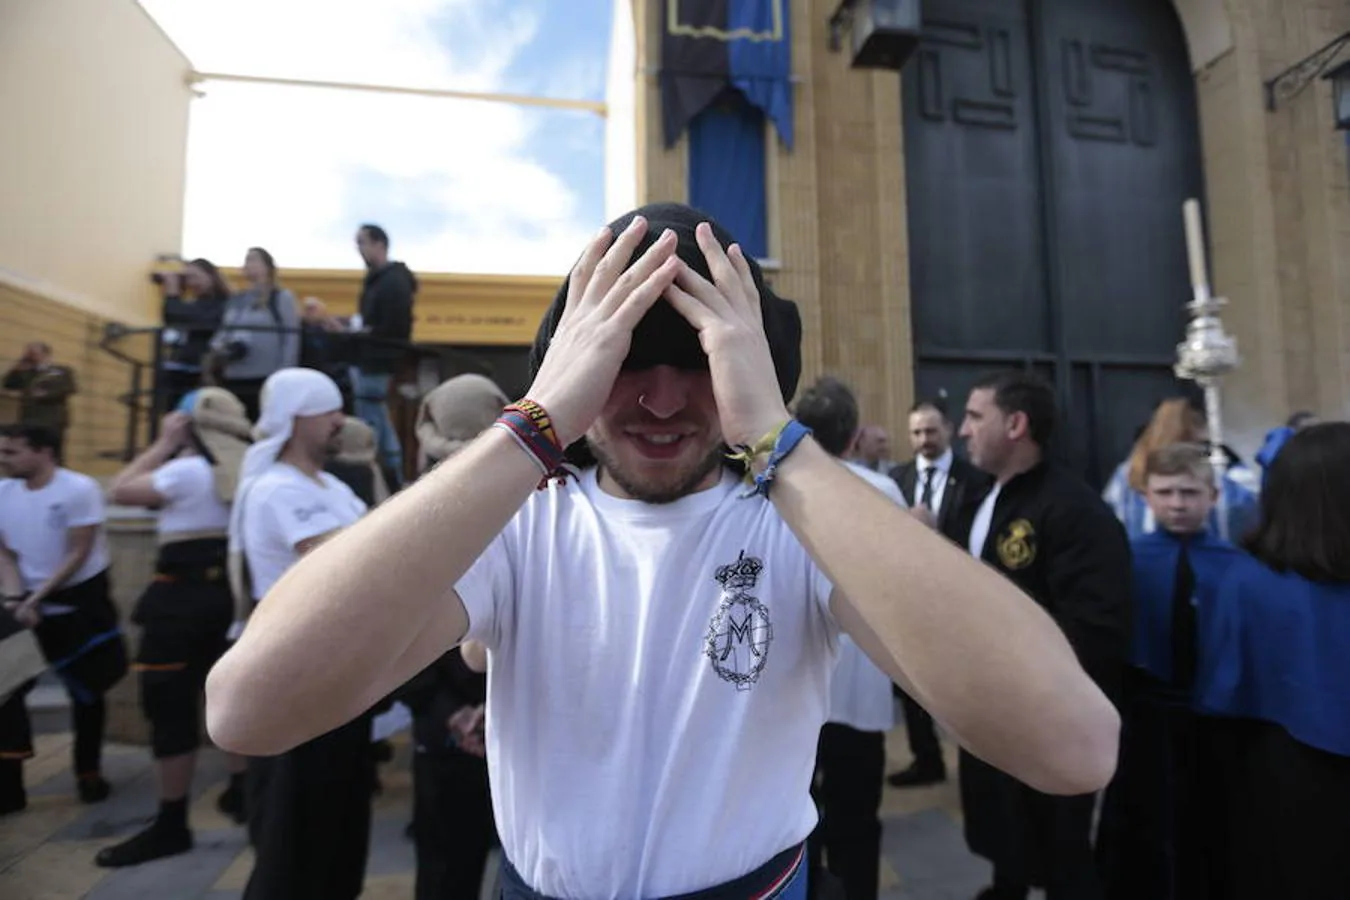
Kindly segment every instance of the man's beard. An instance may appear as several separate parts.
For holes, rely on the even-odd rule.
[[[683,473],[673,483],[656,486],[639,482],[631,473],[625,472],[601,442],[589,440],[588,444],[600,467],[630,498],[651,504],[669,504],[691,494],[716,470],[722,465],[724,450],[722,446],[714,446],[706,456]]]

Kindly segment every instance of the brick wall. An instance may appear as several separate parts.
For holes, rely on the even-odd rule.
[[[771,255],[782,262],[781,270],[768,273],[776,291],[799,304],[804,330],[802,385],[827,372],[845,378],[857,389],[865,418],[900,434],[912,393],[912,361],[908,296],[908,272],[899,76],[850,70],[847,54],[828,51],[826,20],[836,4],[831,0],[791,0],[792,48],[795,81],[795,144],[791,152],[774,137],[769,186]],[[635,3],[639,68],[646,80],[639,97],[639,202],[686,199],[687,149],[684,139],[668,151],[661,140],[657,72],[660,61],[659,4]]]
[[[99,348],[108,320],[79,306],[79,298],[61,296],[45,286],[25,283],[0,273],[0,367],[7,371],[20,356],[26,343],[40,340],[52,345],[55,361],[74,368],[80,392],[71,398],[71,422],[67,437],[67,466],[92,475],[111,475],[121,466],[119,460],[104,458],[105,453],[122,449],[126,440],[128,416],[126,408],[117,399],[129,390],[132,367]],[[118,345],[135,358],[149,359],[148,341],[143,338],[131,338]],[[0,410],[5,422],[17,417],[17,405],[11,393]]]

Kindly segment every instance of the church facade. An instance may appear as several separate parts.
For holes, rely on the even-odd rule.
[[[912,398],[947,394],[957,414],[970,381],[990,368],[1033,367],[1059,386],[1068,424],[1060,451],[1093,480],[1104,478],[1156,401],[1181,388],[1172,371],[1192,300],[1181,204],[1192,196],[1203,203],[1212,289],[1230,301],[1222,317],[1243,358],[1223,390],[1229,442],[1249,456],[1263,433],[1298,408],[1344,417],[1350,380],[1350,143],[1334,126],[1330,83],[1318,77],[1282,79],[1273,109],[1266,82],[1350,30],[1350,6],[1330,0],[921,0],[922,38],[901,72],[853,67],[849,35],[830,28],[838,0],[651,0],[628,5],[636,38],[633,91],[637,134],[637,199],[691,201],[727,221],[764,263],[777,291],[801,305],[807,375],[834,372],[857,386],[867,415],[900,437]]]

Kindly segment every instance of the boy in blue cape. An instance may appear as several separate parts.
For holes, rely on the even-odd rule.
[[[1213,470],[1200,446],[1179,443],[1156,451],[1148,457],[1146,498],[1159,528],[1133,540],[1133,632],[1123,700],[1121,748],[1116,778],[1106,792],[1097,848],[1108,900],[1205,900],[1204,856],[1197,834],[1196,743],[1193,689],[1197,667],[1197,611],[1211,601],[1227,569],[1244,555],[1238,549],[1214,535],[1207,525],[1217,498]]]

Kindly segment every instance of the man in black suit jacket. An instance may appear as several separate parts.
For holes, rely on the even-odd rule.
[[[908,432],[915,458],[892,469],[889,474],[897,483],[910,506],[948,538],[960,543],[964,508],[980,501],[989,488],[992,479],[955,455],[952,449],[953,428],[940,402],[924,400],[915,404],[909,413]],[[896,686],[895,693],[901,698],[905,714],[907,736],[914,761],[909,767],[888,776],[888,783],[895,787],[914,787],[945,781],[946,771],[933,720],[923,708]]]
[[[1117,697],[1130,643],[1131,555],[1124,529],[1100,496],[1079,477],[1047,459],[1045,449],[1054,432],[1056,401],[1052,386],[1023,372],[1007,372],[982,380],[971,390],[961,431],[971,462],[994,477],[996,485],[967,512],[964,541],[970,552],[1017,585],[1045,609],[1073,647],[1084,670],[1110,699]],[[1061,796],[1042,793],[965,752],[961,754],[960,775],[964,828],[969,849],[993,863],[993,884],[978,895],[977,900],[1026,900],[1032,887],[1044,887],[1048,900],[1090,900],[1103,896],[1090,839],[1096,795]]]

